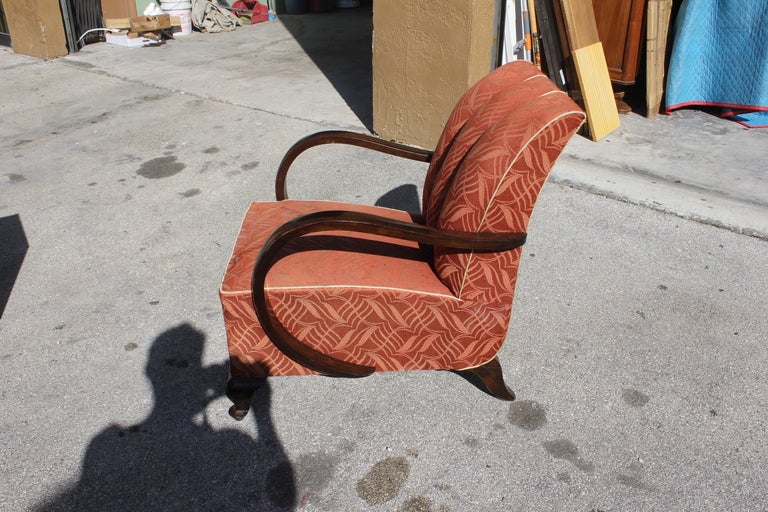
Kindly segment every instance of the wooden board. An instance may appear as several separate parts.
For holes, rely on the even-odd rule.
[[[527,0],[528,4],[529,19],[531,32],[532,44],[532,57],[534,65],[539,69],[542,69],[541,58],[541,53],[540,32],[539,32],[535,6],[534,4],[534,0]]]
[[[599,140],[620,126],[617,107],[607,67],[605,61],[602,44],[598,42],[573,50],[571,55],[577,73],[589,127],[590,137],[595,141]]]
[[[659,112],[664,89],[665,68],[668,33],[673,0],[649,0],[647,7],[646,68],[646,92],[647,118],[654,118]]]
[[[129,23],[131,32],[140,32],[155,31],[172,27],[169,14],[162,14],[164,15],[145,16],[130,18]]]
[[[110,29],[130,29],[134,32],[149,31],[159,30],[173,26],[181,26],[181,18],[177,16],[171,16],[167,15],[148,16],[143,16],[131,18],[120,18],[104,19],[104,27]],[[133,30],[134,27],[142,29],[140,30]]]
[[[618,112],[614,98],[604,52],[598,33],[591,0],[560,0],[565,27],[574,67],[576,71],[591,139],[595,141],[599,140],[620,126]]]

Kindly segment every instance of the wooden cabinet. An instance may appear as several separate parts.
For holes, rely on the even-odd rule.
[[[598,32],[602,43],[611,80],[619,84],[627,85],[635,83],[637,74],[642,37],[643,21],[646,0],[592,0]]]

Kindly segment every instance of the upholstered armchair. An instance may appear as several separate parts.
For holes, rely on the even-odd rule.
[[[226,392],[234,403],[229,413],[238,420],[246,416],[254,390],[266,377],[317,374],[356,378],[376,371],[451,370],[472,372],[493,396],[512,401],[515,395],[505,385],[497,356],[508,330],[521,250],[531,212],[547,175],[562,149],[586,118],[580,108],[530,63],[516,62],[498,68],[469,89],[456,105],[433,152],[348,132],[323,132],[303,138],[287,152],[279,168],[276,183],[277,202],[252,202],[246,213],[220,288],[230,359],[230,378]],[[349,144],[429,163],[424,184],[422,215],[387,208],[322,201],[288,200],[285,180],[292,161],[306,149],[326,143]]]

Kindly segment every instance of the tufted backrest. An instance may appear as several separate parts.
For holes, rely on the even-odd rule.
[[[584,121],[585,114],[572,100],[531,64],[526,62],[514,62],[497,69],[472,87],[461,99],[451,115],[438,144],[424,185],[424,213],[428,225],[444,229],[464,231],[525,232],[535,203],[545,180],[566,143]],[[459,297],[466,300],[511,301],[517,272],[520,250],[497,253],[471,253],[450,251],[435,248],[435,268],[442,281]]]

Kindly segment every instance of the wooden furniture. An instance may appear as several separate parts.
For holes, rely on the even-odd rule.
[[[620,113],[628,113],[631,109],[623,100],[625,92],[625,86],[635,84],[637,76],[640,52],[642,47],[643,21],[646,0],[592,0],[599,37],[603,44],[609,75],[614,85],[617,107]]]
[[[276,189],[278,202],[253,202],[247,211],[220,288],[230,359],[230,378],[226,392],[234,403],[229,414],[241,420],[249,410],[252,393],[266,377],[318,374],[346,377],[366,376],[375,371],[451,370],[472,372],[492,395],[510,401],[515,396],[504,384],[497,355],[506,337],[521,251],[529,218],[543,183],[563,147],[584,121],[584,112],[530,63],[517,61],[498,68],[467,91],[455,107],[433,152],[348,132],[322,132],[299,141],[286,154],[278,170]],[[349,144],[429,163],[424,185],[422,214],[343,203],[286,199],[286,176],[293,161],[308,148],[329,143]]]
[[[592,0],[599,37],[603,44],[605,56],[611,80],[619,84],[630,85],[635,83],[637,75],[642,38],[643,20],[646,0]]]

